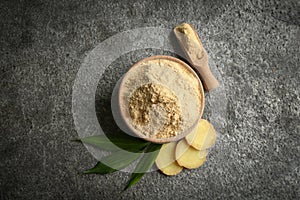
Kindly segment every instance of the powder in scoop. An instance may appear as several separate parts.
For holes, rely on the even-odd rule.
[[[193,29],[190,24],[184,23],[175,28],[175,32],[176,31],[179,38],[183,44],[185,44],[186,49],[189,53],[189,56],[193,56],[190,59],[194,61],[196,61],[202,58],[204,54],[203,48],[198,39],[196,34],[195,34]]]

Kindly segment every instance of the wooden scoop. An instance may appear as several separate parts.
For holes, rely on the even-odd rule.
[[[180,25],[179,25],[174,28],[174,32],[176,37],[178,40],[190,63],[200,74],[204,84],[204,88],[208,91],[218,87],[219,83],[212,73],[208,64],[208,56],[206,50],[205,50],[199,37],[195,30],[190,24],[184,23]]]

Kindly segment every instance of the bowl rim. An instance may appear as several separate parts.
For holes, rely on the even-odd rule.
[[[174,142],[179,140],[183,138],[193,130],[196,128],[199,122],[202,117],[205,105],[205,97],[204,92],[203,85],[199,77],[192,67],[185,62],[177,58],[172,56],[162,55],[156,55],[148,57],[147,57],[140,60],[131,66],[128,71],[124,74],[120,83],[120,84],[118,92],[118,101],[120,114],[122,119],[131,132],[135,134],[137,137],[153,143],[161,143]],[[187,69],[195,76],[198,81],[200,89],[201,101],[201,109],[197,119],[190,128],[187,129],[180,134],[173,137],[165,138],[152,138],[146,137],[146,136],[135,129],[132,124],[128,123],[128,121],[124,118],[126,118],[123,110],[121,107],[122,103],[121,96],[122,92],[124,92],[124,85],[130,72],[142,63],[145,62],[152,60],[158,60],[156,59],[160,59],[169,60],[178,63],[182,66],[183,66]]]

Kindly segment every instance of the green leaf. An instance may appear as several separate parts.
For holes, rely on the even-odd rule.
[[[117,171],[117,170],[110,167],[100,162],[99,162],[95,165],[96,166],[92,168],[83,172],[85,174],[107,174],[112,173],[116,171]]]
[[[88,174],[106,174],[114,172],[118,170],[120,170],[128,166],[140,157],[142,153],[135,153],[122,150],[120,151],[114,152],[108,156],[104,157],[102,160],[97,163],[95,167],[92,168],[83,172],[83,173]]]
[[[97,136],[93,136],[82,138],[81,141],[85,143],[105,150],[114,151],[120,150],[120,148],[126,150],[126,151],[137,152],[143,150],[149,143],[149,142],[136,138],[129,136],[115,135],[107,137],[106,135],[95,135]]]
[[[144,155],[139,162],[136,167],[130,178],[130,179],[127,185],[124,189],[124,191],[129,188],[136,184],[143,176],[153,165],[157,156],[162,145],[161,144],[157,144],[151,143],[147,148]]]

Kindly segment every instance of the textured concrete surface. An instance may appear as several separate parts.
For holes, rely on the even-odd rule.
[[[299,171],[300,159],[299,145],[300,123],[299,119],[300,93],[299,85],[300,7],[299,1],[264,1],[260,0],[234,1],[164,1],[160,2],[146,1],[79,1],[5,0],[0,2],[0,58],[1,112],[0,125],[1,129],[0,158],[0,199],[115,199],[118,192],[128,180],[129,174],[120,172],[105,176],[80,176],[78,172],[93,165],[96,161],[83,146],[69,141],[78,135],[74,127],[71,108],[72,88],[76,74],[87,53],[103,40],[121,31],[139,27],[156,26],[170,28],[183,21],[194,24],[202,37],[204,45],[211,50],[213,58],[224,81],[228,100],[227,113],[227,125],[220,133],[219,141],[211,153],[206,164],[197,170],[185,171],[175,177],[168,177],[156,172],[147,174],[137,186],[118,197],[122,199],[291,199],[300,199]],[[105,107],[109,106],[112,88],[116,80],[111,67],[100,81],[108,86],[97,93],[98,112],[108,113]],[[120,57],[112,66],[118,66],[119,73],[136,60],[137,56],[132,59],[133,54]],[[109,127],[112,121],[101,114],[104,127]],[[139,55],[156,54],[147,50],[141,51]]]

